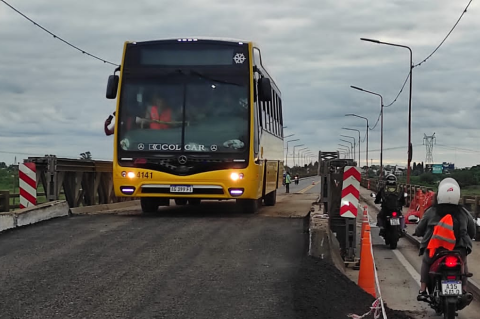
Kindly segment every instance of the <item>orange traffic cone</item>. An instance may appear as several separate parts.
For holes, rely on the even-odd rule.
[[[358,285],[364,290],[369,293],[376,299],[375,279],[375,275],[373,257],[371,251],[371,246],[370,225],[366,223],[364,234],[363,232],[362,241],[361,251],[360,268],[358,281]]]
[[[369,224],[369,220],[368,215],[367,206],[364,206],[362,222],[361,226],[360,241],[360,258],[362,255],[362,249],[363,245],[362,245],[365,232],[366,225]]]
[[[363,238],[365,229],[365,225],[369,223],[368,216],[367,206],[364,206],[363,215],[363,217],[361,229],[361,238]]]

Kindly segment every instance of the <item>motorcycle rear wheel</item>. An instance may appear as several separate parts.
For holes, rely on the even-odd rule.
[[[444,319],[455,319],[456,317],[456,303],[454,302],[449,301],[449,299],[448,298],[444,300],[444,312],[443,310],[444,315]]]

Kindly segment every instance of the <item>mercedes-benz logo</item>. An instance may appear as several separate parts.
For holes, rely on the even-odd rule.
[[[144,146],[146,146],[142,143],[139,143],[138,146],[138,150],[144,150]]]
[[[180,157],[179,155],[178,162],[183,165],[187,163],[187,157],[185,155],[181,155]]]

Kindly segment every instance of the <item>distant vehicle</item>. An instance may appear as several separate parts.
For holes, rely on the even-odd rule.
[[[204,199],[235,199],[245,212],[255,213],[262,198],[265,205],[276,205],[276,191],[281,182],[283,168],[283,118],[281,92],[264,66],[259,46],[250,41],[204,38],[178,38],[140,42],[125,42],[121,64],[108,79],[106,98],[115,99],[118,94],[114,135],[113,178],[115,195],[121,197],[140,197],[143,212],[152,212],[163,206],[169,205],[170,199],[174,199],[177,205],[198,204]]]

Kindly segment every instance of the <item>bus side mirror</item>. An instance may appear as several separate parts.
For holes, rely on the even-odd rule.
[[[258,92],[260,101],[266,102],[272,100],[272,89],[270,81],[270,79],[263,77],[258,80]]]
[[[115,99],[117,94],[118,84],[119,80],[119,76],[117,75],[110,75],[108,79],[106,94],[106,98],[109,99]]]

